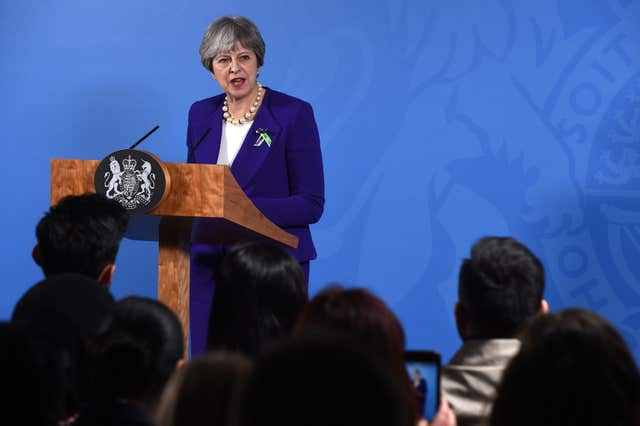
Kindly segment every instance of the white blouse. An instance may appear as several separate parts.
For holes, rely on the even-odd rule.
[[[223,121],[223,123],[220,148],[217,160],[217,164],[231,166],[239,151],[253,122],[252,121],[241,124],[231,124]]]

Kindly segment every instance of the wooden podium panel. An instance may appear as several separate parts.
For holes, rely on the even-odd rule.
[[[194,239],[199,242],[232,244],[241,241],[266,239],[296,248],[299,238],[284,231],[264,216],[246,196],[226,166],[200,164],[163,163],[167,170],[168,192],[158,206],[146,214],[161,217],[159,224],[151,223],[152,232],[146,232],[147,238],[159,241],[158,270],[158,299],[175,311],[181,322],[187,351],[189,338],[190,254],[190,243]],[[65,196],[95,193],[94,176],[99,160],[51,159],[51,186],[50,199],[52,206]],[[194,218],[197,225],[193,228]]]

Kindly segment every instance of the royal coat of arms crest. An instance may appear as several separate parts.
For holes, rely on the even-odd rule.
[[[137,213],[146,211],[153,207],[161,198],[164,191],[164,173],[155,159],[142,151],[124,150],[112,153],[103,160],[98,167],[94,180],[96,191],[103,194],[108,198],[116,200],[131,213]],[[154,193],[161,188],[159,196]]]

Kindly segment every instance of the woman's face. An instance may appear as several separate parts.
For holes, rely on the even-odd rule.
[[[257,58],[253,51],[244,47],[237,41],[231,51],[220,53],[213,58],[212,62],[213,76],[225,93],[232,99],[237,100],[252,95],[257,87],[256,83],[258,71]]]

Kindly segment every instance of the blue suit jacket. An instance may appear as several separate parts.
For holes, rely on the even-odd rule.
[[[299,247],[290,251],[298,261],[306,261],[316,258],[316,253],[308,225],[318,221],[324,209],[324,182],[322,160],[318,132],[311,106],[307,102],[267,88],[263,101],[245,140],[232,165],[231,171],[241,187],[260,211],[273,222],[299,238]],[[219,153],[222,125],[222,106],[225,98],[223,94],[196,102],[190,108],[187,141],[191,162],[215,164]],[[258,138],[257,129],[266,130],[272,142],[270,147],[265,143],[254,147]],[[193,147],[209,127],[210,132],[197,149],[192,152]]]
[[[319,220],[324,208],[324,179],[318,132],[311,107],[308,103],[267,88],[264,98],[246,138],[231,167],[231,171],[238,183],[260,211],[273,222],[299,238],[299,248],[289,250],[298,261],[303,262],[316,258],[316,253],[308,225]],[[192,355],[202,352],[205,347],[210,308],[214,291],[213,270],[226,250],[221,246],[202,244],[191,244],[191,296],[190,301],[191,347]],[[219,152],[222,129],[224,94],[194,103],[190,109],[187,141],[190,162],[216,164]],[[259,146],[253,146],[258,138],[257,129],[266,130],[272,142],[270,147],[264,142]],[[211,129],[208,135],[195,150],[194,146],[207,130]]]

